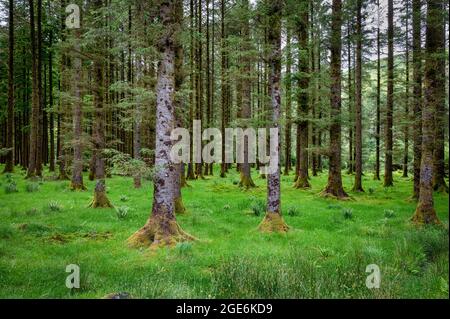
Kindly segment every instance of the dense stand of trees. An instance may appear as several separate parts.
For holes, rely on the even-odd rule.
[[[114,173],[132,176],[136,188],[141,187],[141,179],[148,177],[154,168],[153,179],[155,188],[152,214],[147,224],[129,240],[133,243],[166,243],[194,238],[183,232],[176,222],[175,214],[185,212],[180,189],[214,173],[215,165],[223,178],[233,168],[225,162],[225,127],[279,127],[279,168],[276,173],[257,177],[267,179],[268,191],[267,214],[260,227],[265,230],[286,231],[280,208],[280,167],[288,177],[294,170],[293,184],[298,190],[311,187],[311,177],[328,169],[328,181],[321,195],[346,200],[351,194],[343,188],[342,173],[354,174],[353,192],[364,192],[363,176],[371,174],[378,181],[383,173],[384,187],[395,187],[395,170],[402,170],[403,179],[413,174],[412,198],[419,201],[414,221],[420,223],[439,222],[433,208],[432,192],[449,192],[445,179],[448,172],[448,38],[448,3],[443,1],[387,0],[387,7],[374,0],[327,1],[303,0],[173,0],[131,1],[103,0],[71,1],[28,0],[1,2],[4,14],[0,26],[0,45],[9,49],[0,51],[0,102],[1,160],[5,173],[22,168],[28,178],[41,178],[48,170],[59,180],[71,179],[72,190],[84,191],[83,172],[89,171],[89,178],[96,181],[91,207],[112,207],[106,193],[107,177]],[[170,130],[176,126],[188,127],[192,135],[194,119],[202,121],[202,128],[219,127],[222,133],[222,163],[185,163],[174,165],[169,160]],[[240,175],[239,187],[245,189],[255,187],[254,179],[261,163],[248,163],[249,146],[246,139],[243,163],[237,165]],[[65,19],[77,13],[72,4],[79,5],[81,15],[80,28],[69,28]],[[191,140],[191,151],[198,141]]]

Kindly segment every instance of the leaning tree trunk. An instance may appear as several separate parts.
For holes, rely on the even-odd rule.
[[[388,0],[388,49],[387,82],[387,98],[385,132],[385,159],[384,182],[384,187],[388,187],[393,186],[393,116],[394,82],[394,15],[393,0]]]
[[[414,159],[413,166],[414,168],[413,199],[419,199],[420,187],[420,177],[422,133],[422,115],[421,111],[422,107],[422,65],[421,42],[421,0],[413,0],[412,8],[413,12],[413,80],[413,103],[414,125]]]
[[[9,44],[8,67],[8,99],[7,120],[7,124],[6,147],[8,148],[8,152],[6,156],[6,164],[4,169],[4,173],[9,173],[13,172],[14,166],[14,5],[13,0],[9,0],[9,27],[8,25],[9,35],[8,44]]]
[[[269,82],[269,91],[272,107],[272,127],[278,130],[277,144],[275,145],[276,149],[270,151],[276,153],[276,171],[268,174],[267,179],[268,192],[267,203],[267,210],[265,218],[259,226],[260,231],[267,232],[286,232],[289,228],[282,218],[281,211],[280,180],[280,170],[279,155],[280,145],[279,141],[280,137],[279,126],[281,107],[281,20],[283,0],[274,0],[270,2],[268,10],[270,27],[268,33],[268,43],[271,48],[269,60],[270,71]]]
[[[357,5],[356,44],[356,56],[355,75],[356,79],[355,96],[355,152],[356,150],[355,159],[355,178],[353,191],[359,192],[363,192],[362,181],[362,36],[362,24],[363,24],[361,11],[362,9],[362,0],[357,0]]]
[[[156,147],[154,185],[153,204],[152,213],[146,224],[128,239],[128,243],[133,247],[146,246],[156,247],[161,246],[171,246],[179,242],[195,239],[187,234],[181,229],[176,220],[174,206],[174,184],[178,176],[178,171],[170,159],[170,153],[173,142],[170,138],[170,134],[175,124],[175,107],[174,103],[175,73],[174,68],[178,38],[181,27],[175,13],[177,8],[182,5],[181,0],[166,0],[159,5],[160,20],[163,24],[164,31],[159,42],[159,49],[161,56],[158,67],[157,88],[157,102]]]
[[[93,89],[94,99],[93,147],[93,151],[95,158],[95,177],[96,183],[94,191],[94,197],[90,205],[93,208],[104,208],[113,207],[107,196],[105,178],[105,161],[102,153],[105,147],[105,128],[104,117],[105,113],[104,104],[104,100],[103,75],[104,67],[102,46],[100,45],[101,39],[98,39],[98,47],[95,58],[93,67],[94,79],[94,85]],[[98,10],[102,5],[102,0],[93,0],[93,7]],[[98,24],[102,23],[99,19],[97,23]]]
[[[294,187],[300,189],[309,188],[310,184],[308,180],[308,120],[306,119],[308,115],[309,93],[308,95],[309,81],[309,72],[308,27],[309,20],[308,13],[308,1],[302,1],[300,4],[300,14],[299,21],[297,28],[299,43],[299,67],[300,75],[299,79],[298,108],[298,115],[299,117],[297,127],[298,132],[297,137],[299,155],[298,166],[298,176],[296,181]]]
[[[341,37],[341,27],[342,23],[341,10],[342,5],[341,0],[333,0],[332,5],[332,22],[331,26],[332,30],[331,37],[331,62],[330,66],[331,78],[330,99],[331,109],[330,139],[329,154],[329,164],[328,183],[321,195],[328,197],[330,196],[339,199],[343,199],[349,197],[343,188],[341,170],[341,50],[342,46]]]
[[[74,100],[72,104],[73,120],[73,147],[74,151],[73,164],[72,177],[70,186],[72,190],[87,190],[83,182],[83,148],[82,133],[83,135],[82,124],[83,115],[82,108],[81,84],[82,64],[80,56],[75,56],[73,59],[73,81],[72,83],[74,96]],[[80,30],[75,30],[75,42],[74,47],[76,52],[80,52]]]
[[[425,99],[422,110],[422,151],[420,177],[420,188],[419,201],[414,215],[411,220],[417,224],[436,224],[440,223],[434,208],[433,197],[433,150],[435,138],[435,122],[436,110],[443,101],[443,95],[444,75],[441,71],[440,66],[443,60],[445,61],[445,46],[443,32],[444,32],[443,23],[444,22],[443,15],[444,10],[443,1],[437,0],[427,0],[427,16],[426,49],[424,80],[424,91]]]

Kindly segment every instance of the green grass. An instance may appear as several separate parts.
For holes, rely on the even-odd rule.
[[[258,189],[242,192],[233,182],[238,179],[234,168],[225,180],[215,176],[206,180],[190,181],[191,187],[183,189],[183,198],[189,213],[177,218],[182,228],[201,240],[193,243],[182,243],[171,249],[149,250],[128,249],[125,240],[144,224],[150,212],[152,197],[152,184],[145,180],[142,189],[134,190],[132,178],[115,176],[107,181],[108,196],[117,209],[88,209],[94,184],[85,179],[89,192],[70,192],[67,182],[44,180],[31,193],[29,183],[18,168],[11,178],[17,183],[17,192],[6,192],[4,186],[11,183],[5,175],[0,176],[0,298],[100,298],[113,292],[127,292],[136,298],[404,298],[448,298],[449,255],[448,238],[448,195],[435,195],[435,206],[444,228],[417,228],[408,223],[416,204],[409,200],[412,188],[412,181],[395,175],[395,187],[386,189],[369,174],[362,179],[366,194],[350,193],[353,199],[345,202],[322,198],[317,195],[326,183],[326,173],[311,179],[312,190],[297,190],[292,187],[292,177],[282,177],[282,204],[285,220],[292,230],[284,235],[258,233],[257,227],[264,215],[258,214],[266,193],[265,181],[254,175]],[[65,287],[66,267],[70,264],[79,264],[81,273],[81,289],[70,290]],[[381,269],[381,288],[367,289],[365,267],[376,263]],[[343,175],[345,188],[351,189],[353,176]],[[122,215],[117,211],[121,209],[128,212]]]

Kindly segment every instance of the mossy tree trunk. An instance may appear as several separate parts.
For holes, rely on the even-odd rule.
[[[342,10],[342,5],[341,0],[333,0],[332,5],[332,18],[331,27],[332,31],[331,38],[331,62],[330,66],[331,80],[330,94],[331,114],[329,154],[329,169],[327,186],[321,194],[326,197],[330,196],[339,199],[343,199],[349,197],[343,188],[341,170],[341,54],[342,44],[341,40]]]
[[[269,81],[269,93],[271,100],[271,104],[272,108],[271,113],[272,117],[271,126],[274,128],[279,128],[280,115],[281,111],[281,23],[281,19],[283,7],[283,0],[274,0],[268,3],[268,22],[270,27],[268,31],[268,43],[270,47],[269,66],[270,70]],[[289,228],[282,218],[281,212],[280,173],[279,153],[280,149],[280,133],[278,130],[278,142],[276,146],[276,150],[270,150],[276,152],[277,156],[277,161],[276,171],[267,175],[267,188],[268,192],[267,199],[267,210],[266,215],[259,227],[260,231],[265,232],[286,232]]]
[[[422,110],[422,151],[420,177],[420,188],[419,201],[415,213],[412,218],[412,221],[417,224],[436,224],[440,223],[434,208],[433,195],[433,176],[434,172],[433,157],[433,151],[435,139],[435,121],[436,111],[443,99],[443,94],[442,85],[444,87],[442,70],[440,66],[445,57],[444,29],[443,25],[444,21],[443,16],[444,8],[443,1],[439,0],[427,0],[427,16],[426,49],[424,79],[424,93],[425,99]]]
[[[177,43],[181,25],[176,13],[182,4],[182,0],[168,0],[159,3],[159,16],[164,28],[158,46],[161,56],[158,67],[157,86],[157,97],[156,152],[155,161],[156,171],[154,177],[154,183],[153,204],[151,216],[145,225],[128,239],[128,243],[133,247],[146,246],[156,247],[161,246],[172,246],[178,242],[195,239],[183,231],[177,223],[175,215],[174,200],[174,186],[179,173],[174,164],[170,160],[170,152],[173,142],[170,138],[170,133],[175,124],[175,108],[174,101],[176,53]]]

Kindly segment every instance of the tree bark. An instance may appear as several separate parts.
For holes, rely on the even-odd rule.
[[[290,166],[291,158],[291,149],[292,145],[291,141],[292,117],[291,119],[292,96],[292,81],[291,76],[292,64],[291,35],[291,31],[289,25],[286,28],[287,33],[286,44],[286,115],[285,138],[285,164],[284,175],[287,176],[289,175]]]
[[[175,12],[177,7],[183,5],[177,0],[167,0],[159,4],[160,21],[162,21],[165,32],[161,36],[159,43],[159,49],[161,56],[158,69],[157,86],[157,91],[156,164],[157,169],[154,178],[153,206],[151,216],[144,226],[128,239],[128,243],[133,247],[146,246],[156,247],[161,246],[172,246],[179,242],[195,239],[187,234],[181,229],[176,220],[174,206],[174,185],[178,172],[170,159],[170,152],[173,142],[170,138],[170,132],[175,124],[174,90],[175,84],[174,63],[176,54],[177,38],[178,34],[181,30],[181,26],[177,21]]]
[[[381,63],[380,32],[380,2],[381,1],[377,0],[377,41],[376,39],[377,45],[377,75],[376,112],[376,133],[375,137],[376,141],[376,150],[375,169],[374,180],[380,180],[380,148],[381,126],[381,67]]]
[[[105,113],[104,104],[104,84],[103,79],[104,66],[103,57],[104,51],[102,47],[102,39],[99,37],[97,49],[94,50],[96,55],[93,64],[94,81],[93,86],[94,103],[93,134],[93,151],[95,158],[95,177],[96,183],[94,191],[94,197],[90,205],[93,208],[102,208],[113,207],[108,198],[106,193],[105,170],[105,161],[102,153],[105,147],[105,128],[104,117]],[[93,0],[92,2],[94,10],[99,10],[102,6],[102,0]],[[95,27],[101,27],[101,20],[97,20]]]
[[[329,164],[328,183],[322,195],[326,197],[330,196],[339,199],[343,199],[348,197],[347,193],[343,190],[341,171],[341,84],[341,52],[342,46],[341,37],[342,15],[342,5],[341,0],[333,0],[332,4],[331,39],[331,43],[330,47],[331,53],[331,62],[330,66],[331,80],[330,94],[331,114],[330,135],[329,158]]]
[[[414,124],[414,164],[413,162],[414,170],[414,175],[413,198],[419,200],[420,186],[421,147],[422,141],[422,115],[421,111],[422,107],[422,70],[421,37],[421,0],[413,0],[412,8],[413,12],[412,22],[413,26],[413,102]]]
[[[440,67],[442,62],[445,61],[445,46],[443,33],[444,29],[443,24],[444,20],[443,15],[444,10],[443,1],[439,0],[427,0],[427,16],[426,49],[424,80],[424,91],[425,99],[422,110],[422,151],[420,177],[420,188],[419,201],[415,213],[412,218],[412,221],[417,224],[439,224],[440,222],[434,209],[433,194],[433,176],[434,172],[433,157],[433,152],[435,136],[435,121],[436,111],[443,100],[443,95],[442,84],[445,88],[444,75]]]
[[[394,13],[393,0],[388,0],[388,32],[387,30],[388,43],[387,88],[387,99],[385,124],[385,159],[384,182],[384,187],[389,187],[393,186],[393,114],[394,92]]]
[[[356,36],[356,57],[355,74],[356,78],[355,97],[355,152],[355,178],[353,191],[359,192],[363,192],[362,181],[362,39],[363,35],[362,28],[363,21],[362,20],[362,0],[357,0],[357,13]]]
[[[270,49],[269,65],[270,69],[269,84],[269,93],[271,101],[271,127],[279,129],[279,124],[281,108],[281,20],[283,5],[283,0],[274,0],[268,3],[268,15],[269,21],[268,42]],[[265,232],[286,232],[289,228],[282,218],[281,211],[280,180],[280,170],[279,155],[280,147],[279,143],[280,133],[278,130],[278,142],[276,146],[277,162],[276,172],[267,175],[267,188],[268,192],[267,199],[267,210],[266,215],[259,227],[260,231]]]
[[[297,26],[297,30],[299,42],[299,79],[298,83],[299,87],[298,100],[298,110],[297,129],[299,132],[297,135],[298,139],[297,141],[299,149],[299,158],[298,177],[294,186],[295,188],[299,189],[310,188],[310,184],[308,180],[308,129],[309,123],[307,119],[309,110],[309,93],[308,95],[310,73],[309,66],[309,55],[308,30],[309,18],[308,9],[309,1],[300,1],[300,15]]]
[[[72,89],[74,96],[74,100],[72,104],[73,136],[73,148],[74,152],[73,161],[72,177],[70,186],[72,190],[86,190],[83,181],[83,145],[82,136],[83,132],[82,128],[83,122],[82,101],[81,88],[82,61],[76,52],[74,58],[73,56],[73,68]],[[80,51],[80,30],[75,30],[74,48],[77,53]]]
[[[14,155],[15,151],[14,144],[14,80],[14,5],[13,0],[9,0],[9,22],[8,29],[9,33],[8,42],[8,46],[9,50],[8,55],[8,97],[7,120],[7,124],[6,147],[8,148],[8,152],[6,156],[6,160],[5,167],[3,173],[12,173],[14,169]]]

